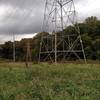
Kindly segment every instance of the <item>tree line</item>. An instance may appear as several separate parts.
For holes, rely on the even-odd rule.
[[[79,29],[80,29],[80,33],[82,38],[85,52],[86,56],[87,59],[98,60],[100,60],[100,20],[96,17],[93,16],[86,18],[84,22],[80,23],[78,23]],[[26,57],[27,47],[27,43],[29,40],[30,44],[31,56],[33,61],[38,61],[40,46],[41,36],[45,36],[49,35],[49,34],[45,32],[40,32],[42,33],[38,33],[35,37],[28,39],[23,39],[19,41],[15,41],[16,49],[15,47],[16,53],[16,61],[25,61]],[[3,43],[5,44],[0,45],[0,57],[4,59],[7,59],[12,60],[13,58],[13,42],[9,41],[7,42]],[[75,33],[75,29],[74,26],[68,26],[67,28],[63,30],[64,34],[70,34]]]

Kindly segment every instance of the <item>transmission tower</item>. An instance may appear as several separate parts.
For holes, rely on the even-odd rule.
[[[13,32],[13,62],[17,61],[16,60],[16,50],[14,49],[16,49],[15,45],[16,47],[15,42],[15,34]]]
[[[40,50],[39,59],[41,61],[46,61],[51,60],[53,62],[57,63],[57,61],[62,60],[62,61],[66,60],[70,60],[70,58],[76,59],[77,57],[80,61],[84,58],[85,63],[86,63],[86,59],[85,54],[81,37],[79,28],[77,24],[77,20],[76,13],[75,9],[74,2],[73,0],[46,0],[45,7],[44,19],[43,24],[43,32],[48,32],[48,35],[46,36],[42,35],[40,46]],[[66,31],[67,27],[71,28],[74,30],[71,32]]]
[[[30,40],[27,40],[26,50],[27,48],[26,53],[26,60],[25,64],[26,62],[26,67],[30,66],[29,65],[29,61],[30,63],[32,61],[31,57],[32,59],[31,54],[31,49],[30,44]]]

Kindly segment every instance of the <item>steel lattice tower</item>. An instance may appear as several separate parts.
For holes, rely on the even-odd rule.
[[[50,60],[53,62],[57,63],[58,60],[62,61],[71,59],[70,58],[70,57],[73,58],[77,57],[80,61],[84,58],[85,63],[86,63],[86,59],[85,54],[81,37],[79,28],[77,24],[77,20],[75,8],[73,0],[46,0],[45,9],[43,25],[43,32],[45,32],[49,33],[49,34],[45,36],[43,35],[41,39],[40,48],[39,60],[41,61],[45,61]],[[69,33],[63,30],[67,28],[68,27],[73,27],[73,30],[75,30],[71,33]],[[80,58],[82,57],[83,55],[83,58]],[[81,54],[81,57],[80,56]]]

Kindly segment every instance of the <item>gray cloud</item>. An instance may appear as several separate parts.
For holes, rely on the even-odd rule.
[[[5,40],[10,39],[10,34],[8,33],[13,33],[13,32],[17,34],[32,33],[40,32],[41,30],[41,28],[43,20],[43,16],[45,0],[0,0],[0,41],[1,41]],[[87,17],[93,15],[98,17],[100,16],[98,12],[100,11],[99,9],[100,0],[74,0],[75,2],[76,9],[78,13],[78,17],[80,21],[85,19]]]
[[[9,9],[6,10],[6,14],[5,14],[0,22],[1,22],[0,25],[0,33],[2,34],[11,32],[20,33],[27,33],[34,32],[32,33],[36,32],[41,31],[41,27],[43,16],[44,4],[45,3],[41,0],[41,3],[40,0],[19,0],[21,1],[17,0],[3,0],[1,1],[0,2],[0,7],[4,7]]]

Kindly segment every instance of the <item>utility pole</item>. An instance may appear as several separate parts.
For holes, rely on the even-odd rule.
[[[15,34],[13,32],[13,62],[17,61],[16,60],[15,55]]]

